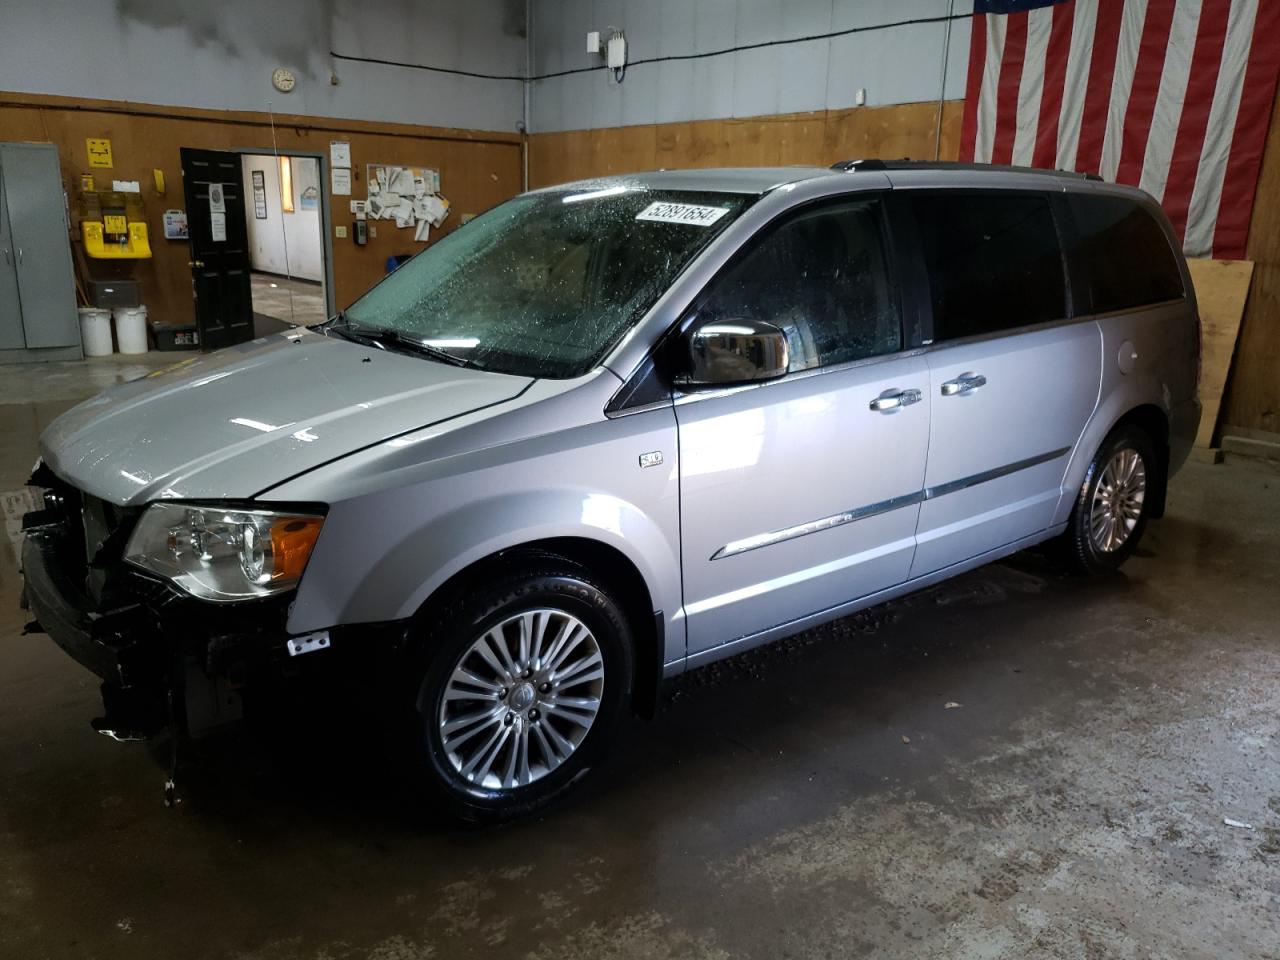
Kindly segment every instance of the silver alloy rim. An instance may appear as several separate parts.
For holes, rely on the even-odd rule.
[[[600,708],[604,679],[604,663],[598,641],[579,619],[559,609],[539,608],[511,616],[476,639],[456,663],[445,688],[438,715],[439,734],[451,766],[468,782],[487,789],[512,789],[533,783],[558,768],[578,749],[592,726]]]
[[[1090,519],[1090,533],[1095,547],[1102,552],[1114,552],[1126,543],[1141,517],[1145,492],[1145,466],[1141,456],[1134,449],[1126,448],[1115,453],[1103,470],[1094,491]]]

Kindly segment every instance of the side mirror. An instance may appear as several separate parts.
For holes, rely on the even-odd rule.
[[[705,322],[691,329],[685,336],[688,358],[687,373],[676,379],[681,386],[708,386],[763,381],[779,378],[787,373],[789,364],[789,350],[785,332],[773,324],[757,320],[732,319]]]

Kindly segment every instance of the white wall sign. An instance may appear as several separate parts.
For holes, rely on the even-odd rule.
[[[347,168],[340,168],[335,166],[331,168],[331,193],[335,196],[349,196],[351,193],[351,171]]]
[[[211,241],[216,242],[225,242],[227,239],[226,226],[226,215],[222,212],[217,212],[210,215],[211,233]]]
[[[209,205],[211,214],[225,213],[226,208],[225,204],[224,185],[220,183],[209,183]]]
[[[332,167],[351,168],[351,162],[350,143],[345,141],[330,140],[330,163]]]
[[[180,209],[169,209],[164,212],[163,217],[164,238],[173,240],[188,239],[188,230],[186,212]]]

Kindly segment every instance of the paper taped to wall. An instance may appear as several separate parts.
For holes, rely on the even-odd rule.
[[[400,166],[385,164],[368,164],[367,169],[367,218],[374,220],[394,220],[399,228],[415,228],[415,239],[424,243],[430,231],[421,227],[424,222],[430,227],[439,227],[449,212],[449,202],[438,196],[440,182],[439,171],[431,168]]]

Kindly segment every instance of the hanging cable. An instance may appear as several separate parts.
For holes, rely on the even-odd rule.
[[[972,14],[951,12],[945,15],[888,22],[790,38],[776,39],[690,54],[667,55],[629,61],[627,69],[642,65],[669,62],[695,60],[770,47],[801,43],[910,26],[937,24],[970,19]],[[331,49],[330,54],[333,58],[340,60],[406,68],[479,79],[513,81],[525,83],[590,72],[601,69],[597,66],[567,69],[538,75],[493,74],[407,62],[343,54]]]
[[[278,186],[277,190],[281,216],[280,225],[285,263],[285,271],[287,282],[286,288],[289,300],[290,325],[296,327],[296,317],[293,298],[292,278],[287,235],[287,230],[285,226],[284,213],[283,191],[284,187],[281,164],[281,157],[278,147],[277,137],[272,102],[267,101],[272,143],[273,155],[275,159],[275,173]],[[290,188],[291,194],[293,180],[291,175],[290,180]]]
[[[941,76],[939,90],[935,136],[935,161],[940,160],[941,142],[943,123],[943,112],[944,108],[952,24],[954,17],[954,0],[949,0],[941,66]]]

